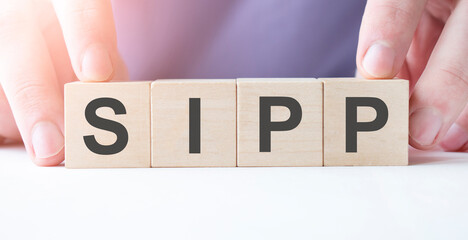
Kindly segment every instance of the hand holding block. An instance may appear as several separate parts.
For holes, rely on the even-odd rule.
[[[236,167],[236,80],[231,80],[158,80],[153,83],[151,91],[152,95],[152,167]]]
[[[322,82],[316,79],[238,79],[238,166],[322,166]]]
[[[408,80],[372,80],[350,79],[322,79],[324,83],[324,166],[331,166],[391,165],[408,165],[408,109],[409,87]]]
[[[77,82],[65,84],[65,166],[69,168],[104,168],[127,167],[150,167],[150,82],[87,83]]]

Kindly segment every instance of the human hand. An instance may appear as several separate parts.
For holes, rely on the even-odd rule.
[[[356,60],[358,69],[362,76],[369,78],[391,78],[396,77],[410,80],[410,95],[409,124],[410,144],[414,147],[420,149],[431,149],[440,146],[449,151],[468,151],[468,109],[467,105],[468,95],[468,1],[464,0],[368,0],[361,26]]]
[[[116,35],[110,0],[16,0],[14,1],[1,1],[0,6],[0,140],[8,139],[18,141],[23,141],[29,155],[36,164],[42,166],[58,165],[64,158],[64,107],[63,84],[76,80],[87,81],[106,81],[115,79],[124,80],[128,79],[126,68],[117,50]]]

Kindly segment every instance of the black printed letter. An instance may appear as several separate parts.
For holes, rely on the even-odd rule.
[[[109,155],[118,153],[122,151],[126,146],[128,142],[128,133],[125,127],[121,124],[117,122],[99,117],[96,114],[97,109],[104,107],[109,107],[113,110],[115,114],[126,114],[126,110],[124,106],[121,102],[116,99],[112,98],[99,98],[95,99],[88,104],[85,110],[85,116],[88,123],[94,127],[112,132],[116,134],[117,138],[114,144],[108,145],[102,145],[97,142],[95,136],[93,135],[84,136],[83,138],[85,143],[89,150],[97,154],[104,155]]]
[[[388,109],[385,103],[380,99],[372,97],[347,97],[346,100],[346,152],[357,152],[357,132],[362,131],[362,132],[369,131],[376,131],[382,128],[386,123],[388,119]],[[373,121],[369,122],[357,122],[357,107],[371,107],[375,109],[376,113],[376,117]]]
[[[189,153],[200,153],[200,149],[201,141],[200,136],[201,138],[200,130],[201,132],[201,121],[200,98],[190,98],[189,101]]]
[[[286,131],[291,130],[298,126],[301,121],[302,117],[302,109],[300,105],[294,98],[288,97],[260,97],[260,119],[259,123],[260,131],[260,152],[271,152],[271,131]],[[281,122],[271,122],[271,106],[282,106],[288,108],[290,112],[290,116],[288,120]]]

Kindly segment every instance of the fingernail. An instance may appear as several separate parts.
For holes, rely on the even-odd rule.
[[[396,55],[394,49],[384,42],[376,42],[368,49],[364,58],[362,62],[363,67],[366,72],[374,77],[381,78],[389,77],[392,75],[394,66],[395,56]]]
[[[429,146],[433,144],[443,124],[442,118],[438,110],[428,107],[419,109],[412,113],[409,119],[409,123],[410,127],[409,132],[410,137],[416,142],[422,146]]]
[[[33,127],[32,134],[32,143],[34,151],[36,158],[45,159],[56,155],[63,149],[64,145],[64,137],[60,129],[54,124],[50,122],[39,122]]]
[[[104,81],[109,79],[113,72],[113,67],[110,56],[105,46],[101,44],[93,44],[88,47],[83,56],[81,69],[82,73],[86,79],[84,80],[91,81]]]
[[[450,151],[455,151],[461,149],[464,144],[468,142],[468,133],[462,128],[457,124],[456,123],[451,126],[443,140],[441,144],[441,145],[445,150]]]

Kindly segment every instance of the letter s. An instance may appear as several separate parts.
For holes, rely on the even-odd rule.
[[[126,146],[128,142],[128,133],[125,127],[121,124],[117,122],[99,117],[96,114],[97,109],[104,107],[108,107],[112,109],[115,114],[126,114],[126,110],[124,105],[116,99],[112,98],[98,98],[91,101],[87,106],[85,110],[85,116],[88,123],[94,127],[112,132],[117,135],[117,140],[113,144],[109,145],[102,145],[97,142],[95,136],[93,135],[84,136],[83,138],[85,143],[89,150],[97,154],[104,155],[109,155],[116,154],[122,151]]]

